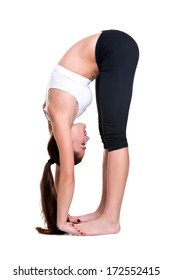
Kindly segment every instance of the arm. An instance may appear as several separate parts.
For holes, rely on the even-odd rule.
[[[56,174],[55,176],[56,180],[55,182],[57,194],[57,225],[59,229],[64,230],[66,222],[74,191],[74,155],[72,142],[71,135],[72,117],[70,112],[72,111],[73,106],[73,102],[75,102],[69,94],[66,96],[64,93],[62,98],[58,91],[58,94],[52,95],[49,101],[48,114],[49,112],[49,118],[51,122],[52,131],[54,135],[57,145],[59,149],[60,159],[60,168],[56,167]]]
[[[45,109],[46,103],[47,102],[44,102],[43,107],[43,111],[45,115],[47,120],[48,120],[48,128],[50,135],[52,134],[52,128],[51,123],[48,119],[46,113],[44,109]]]
[[[56,180],[57,202],[57,226],[61,229],[63,230],[63,226],[66,222],[74,191],[74,159],[72,143],[71,138],[71,133],[69,125],[66,123],[64,118],[63,121],[60,117],[58,123],[57,121],[52,124],[52,128],[53,132],[55,138],[59,149],[60,159],[60,166],[59,171],[57,166],[56,171],[60,173],[55,176],[58,178],[58,183]]]

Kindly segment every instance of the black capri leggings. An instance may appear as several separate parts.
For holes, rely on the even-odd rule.
[[[99,130],[105,150],[111,151],[123,148],[128,146],[126,135],[126,129],[130,104],[131,100],[134,76],[139,56],[139,52],[138,47],[134,39],[127,34],[123,32],[115,30],[104,30],[98,39],[96,46],[96,60],[99,70],[99,74],[96,80],[96,97],[99,125]]]

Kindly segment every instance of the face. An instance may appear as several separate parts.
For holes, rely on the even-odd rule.
[[[86,125],[82,123],[77,123],[79,124],[75,124],[72,126],[71,133],[72,139],[74,151],[78,153],[81,158],[83,158],[84,154],[85,154],[86,144],[88,142],[89,138],[87,135],[86,130]]]

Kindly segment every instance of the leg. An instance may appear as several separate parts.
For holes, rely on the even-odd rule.
[[[96,211],[95,212],[84,215],[78,216],[70,216],[69,214],[69,221],[73,223],[85,222],[93,220],[99,218],[103,212],[105,208],[106,203],[107,191],[107,166],[108,152],[105,148],[103,155],[103,175],[102,194],[100,203]]]
[[[105,148],[103,156],[102,176],[102,182],[103,180],[102,189],[102,194],[100,203],[98,208],[97,211],[99,213],[98,217],[99,216],[104,212],[106,204],[107,194],[107,168],[108,156],[108,152]]]
[[[107,181],[108,186],[107,201],[105,209],[103,216],[104,216],[118,228],[119,228],[120,211],[122,203],[124,192],[128,174],[129,168],[129,159],[128,148],[124,148],[120,149],[109,152],[108,157],[108,183]]]
[[[93,235],[118,233],[120,229],[120,212],[128,174],[129,168],[129,162],[128,145],[126,137],[126,128],[130,103],[131,99],[133,82],[134,75],[138,59],[138,50],[134,41],[128,35],[120,33],[120,40],[118,41],[119,45],[116,45],[115,51],[111,52],[102,63],[102,71],[99,76],[97,86],[97,102],[99,110],[99,127],[103,143],[108,149],[107,176],[107,193],[105,209],[101,216],[96,220],[78,225],[76,228],[81,230],[84,235]]]
[[[74,227],[78,229],[85,235],[113,234],[118,233],[120,229],[120,212],[126,183],[128,174],[129,166],[129,161],[128,148],[122,148],[108,153],[107,176],[107,189],[106,204],[104,210],[102,214],[99,218],[89,222],[82,223],[78,225]]]

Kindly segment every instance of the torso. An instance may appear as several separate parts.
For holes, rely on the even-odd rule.
[[[93,80],[98,76],[99,72],[97,64],[95,58],[95,47],[98,39],[101,33],[99,33],[87,37],[81,40],[71,47],[60,60],[58,64],[70,70],[87,78],[91,80]]]
[[[95,57],[95,49],[97,41],[101,33],[99,33],[87,37],[79,41],[70,48],[59,61],[58,64],[73,72],[74,72],[91,80],[92,81],[98,76],[99,72]],[[67,116],[68,111],[68,118],[72,120],[70,122],[72,126],[77,114],[78,108],[76,100],[73,97],[70,102],[70,109],[65,106],[66,103],[63,98],[71,98],[70,95],[62,95],[62,91],[55,89],[49,89],[49,93],[52,97],[52,104],[56,104],[57,108],[56,109],[56,114],[57,114],[63,110],[65,110]],[[44,102],[43,108],[46,115],[48,121],[52,122],[54,118],[50,114],[49,110],[51,104],[47,105]],[[57,93],[58,90],[60,94],[52,94],[50,93]],[[46,113],[45,111],[46,105],[47,106]],[[61,106],[62,102],[64,104]],[[56,101],[53,99],[56,98]],[[60,113],[61,117],[62,113]],[[50,98],[49,101],[50,104]]]

